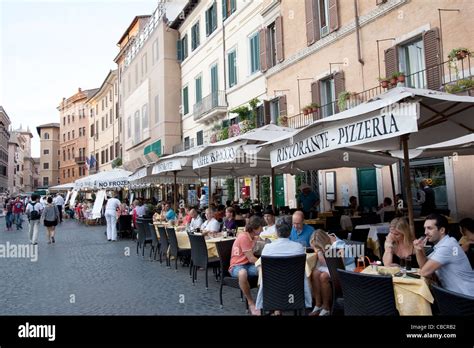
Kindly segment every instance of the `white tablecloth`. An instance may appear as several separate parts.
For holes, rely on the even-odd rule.
[[[389,233],[389,228],[390,224],[388,223],[379,223],[381,224],[361,225],[357,225],[355,229],[365,229],[369,228],[370,230],[369,229],[368,239],[372,239],[374,242],[378,240],[377,233]]]

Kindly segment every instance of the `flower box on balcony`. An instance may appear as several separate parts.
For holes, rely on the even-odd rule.
[[[229,127],[229,137],[231,137],[238,136],[240,133],[240,128],[239,124],[234,124],[230,126]]]

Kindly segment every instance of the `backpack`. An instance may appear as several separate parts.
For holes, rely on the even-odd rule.
[[[30,203],[33,208],[33,209],[30,214],[30,220],[39,220],[40,218],[40,213],[34,208],[37,203],[36,202],[34,203]]]

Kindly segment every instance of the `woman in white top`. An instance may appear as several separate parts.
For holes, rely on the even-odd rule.
[[[108,241],[116,241],[117,237],[116,223],[117,221],[117,210],[120,209],[121,203],[116,197],[114,193],[114,197],[108,199],[105,209],[105,216],[107,224],[107,235]]]
[[[218,221],[214,218],[215,212],[214,208],[210,208],[206,209],[206,219],[207,219],[201,226],[201,230],[204,236],[205,235],[211,235],[212,237],[216,235],[216,234],[220,232],[220,225]]]

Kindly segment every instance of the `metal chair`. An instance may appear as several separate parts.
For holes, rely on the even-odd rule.
[[[344,314],[347,316],[398,316],[399,314],[395,302],[392,277],[388,276],[371,275],[352,272],[337,269],[341,283],[344,300]]]
[[[432,284],[431,289],[435,298],[437,304],[441,315],[466,316],[474,316],[474,297],[468,296],[444,289],[436,285]]]
[[[262,314],[268,311],[272,311],[276,310],[285,311],[291,310],[299,314],[304,313],[305,307],[305,296],[304,288],[305,274],[306,254],[301,255],[280,257],[276,256],[261,256],[262,278],[262,283],[263,305]]]

